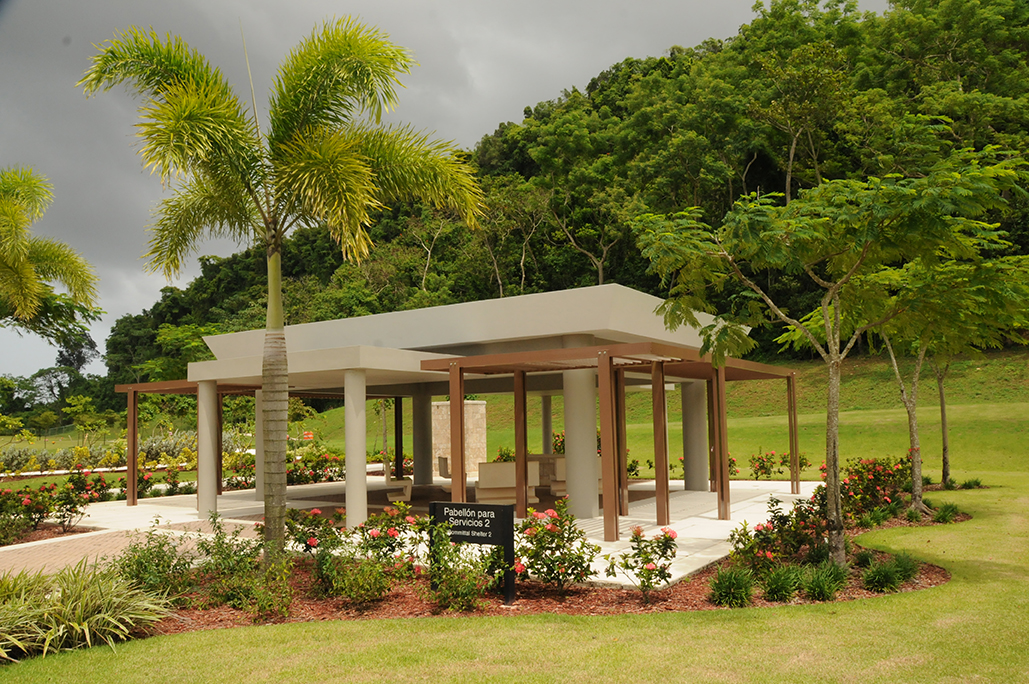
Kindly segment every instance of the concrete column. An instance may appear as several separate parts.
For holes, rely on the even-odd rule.
[[[217,471],[218,456],[217,452],[218,440],[218,405],[217,382],[212,379],[198,382],[198,415],[197,419],[198,441],[198,469],[197,480],[198,502],[198,518],[207,519],[211,513],[217,511],[217,487],[219,475]]]
[[[259,501],[264,501],[264,427],[263,404],[263,390],[255,390],[255,465],[255,499]]]
[[[590,518],[599,516],[596,432],[597,428],[595,371],[591,368],[563,371],[565,440],[566,476],[569,511],[578,518]]]
[[[414,480],[414,485],[431,485],[433,481],[433,465],[432,396],[426,392],[413,395],[412,400],[413,442]]]
[[[680,386],[682,406],[683,457],[684,469],[684,485],[686,490],[701,491],[709,491],[709,453],[706,385],[704,381],[683,382]]]
[[[542,402],[542,406],[541,410],[542,418],[542,454],[551,454],[553,450],[552,405],[552,397],[548,395],[541,396]]]
[[[346,474],[345,481],[346,503],[346,526],[351,528],[367,520],[367,475],[366,442],[366,376],[364,370],[347,370],[344,377],[345,425],[345,454]]]

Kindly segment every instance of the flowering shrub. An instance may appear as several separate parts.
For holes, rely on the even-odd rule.
[[[250,489],[256,487],[256,467],[252,464],[242,464],[233,470],[233,474],[226,479],[225,483],[225,487],[230,490],[235,490]]]
[[[730,534],[729,541],[733,545],[732,558],[754,570],[759,575],[766,573],[781,561],[797,560],[803,557],[817,556],[820,550],[827,548],[826,505],[825,487],[818,487],[810,499],[796,501],[789,512],[783,512],[780,508],[780,501],[772,497],[768,503],[769,522],[756,525],[753,530],[748,529],[746,522]]]
[[[669,569],[672,561],[675,557],[677,549],[675,541],[677,533],[669,528],[664,528],[650,540],[643,535],[642,527],[633,527],[629,550],[620,554],[604,556],[609,563],[605,575],[613,578],[618,570],[641,590],[645,602],[649,602],[649,593],[657,586],[668,581],[671,576]]]
[[[790,470],[790,452],[783,452],[777,456],[775,451],[762,454],[752,455],[750,459],[750,465],[752,477],[757,480],[764,478],[771,479],[773,475],[781,475]],[[804,453],[798,456],[799,468],[802,471],[810,466],[810,462]]]
[[[323,450],[314,451],[308,448],[291,451],[294,460],[287,463],[286,476],[288,485],[338,481],[344,479],[345,471],[345,460],[339,456]]]
[[[337,529],[337,525],[341,524],[344,516],[341,509],[337,509],[329,519],[321,516],[322,511],[316,508],[309,511],[288,508],[285,523],[288,536],[303,552],[312,554],[319,549],[325,549],[330,550],[340,545],[340,536]]]
[[[561,431],[560,433],[556,432],[552,432],[552,452],[555,454],[565,454],[565,432]]]
[[[409,504],[398,502],[395,507],[386,507],[381,514],[374,515],[351,530],[352,535],[356,535],[357,549],[360,555],[375,558],[382,562],[413,564],[417,556],[419,548],[427,541],[428,518],[412,516]]]
[[[555,585],[562,591],[567,585],[583,581],[596,573],[590,566],[599,551],[599,546],[589,543],[584,532],[576,525],[574,516],[567,512],[566,497],[555,502],[555,508],[540,512],[529,508],[527,518],[521,522],[516,548],[516,554],[523,569],[519,574],[523,579],[530,575],[546,583]]]
[[[485,593],[496,585],[502,575],[491,571],[491,553],[484,553],[478,545],[450,542],[450,529],[448,524],[431,525],[432,545],[432,556],[429,568],[429,596],[441,610],[474,610],[479,606]]]
[[[761,576],[774,567],[779,556],[780,545],[772,523],[764,523],[756,525],[752,532],[744,521],[741,526],[730,533],[729,540],[733,547],[731,558],[736,562],[750,568],[756,575]]]
[[[515,452],[513,449],[502,446],[498,448],[498,453],[492,462],[514,462],[516,459]]]
[[[840,486],[844,514],[851,518],[863,515],[877,508],[887,507],[893,502],[899,499],[905,484],[910,478],[910,460],[908,456],[894,461],[888,458],[862,459],[848,463],[841,474]],[[827,476],[824,462],[820,467],[823,480]]]

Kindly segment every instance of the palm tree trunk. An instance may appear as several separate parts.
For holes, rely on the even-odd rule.
[[[285,534],[286,492],[285,460],[286,456],[288,401],[288,371],[282,302],[281,279],[281,253],[276,244],[268,247],[268,301],[262,377],[264,430],[264,464],[265,489],[264,493],[265,515],[264,529],[266,562],[283,553]]]

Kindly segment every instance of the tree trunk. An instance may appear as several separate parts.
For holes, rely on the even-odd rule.
[[[908,420],[909,440],[909,449],[908,453],[911,460],[912,489],[911,508],[923,512],[927,512],[922,500],[922,465],[917,418],[917,400],[918,382],[926,352],[924,348],[920,348],[916,358],[909,393],[905,384],[893,349],[888,336],[882,335],[890,357],[892,367],[898,381],[901,398],[906,410]]]
[[[265,551],[265,562],[270,562],[273,558],[282,554],[284,547],[286,503],[286,478],[285,469],[287,438],[288,396],[288,369],[282,305],[281,274],[281,252],[276,244],[268,247],[268,301],[262,377],[264,432],[264,468],[265,488],[264,495],[265,517],[264,525]]]
[[[843,519],[839,475],[839,408],[842,359],[836,351],[827,361],[829,375],[827,398],[826,445],[826,467],[827,525],[829,537],[830,557],[836,563],[842,565],[846,562]]]
[[[942,449],[942,477],[941,482],[946,483],[950,478],[949,445],[949,434],[946,409],[946,403],[944,385],[945,377],[949,369],[949,363],[941,367],[933,361],[930,364],[934,372],[937,382],[939,398],[941,425]]]

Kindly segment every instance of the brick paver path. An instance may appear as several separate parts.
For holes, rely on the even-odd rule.
[[[21,544],[0,548],[0,574],[10,572],[46,570],[52,572],[66,566],[76,564],[85,558],[91,561],[98,558],[115,556],[132,541],[130,534],[122,530],[84,533],[26,544]]]

